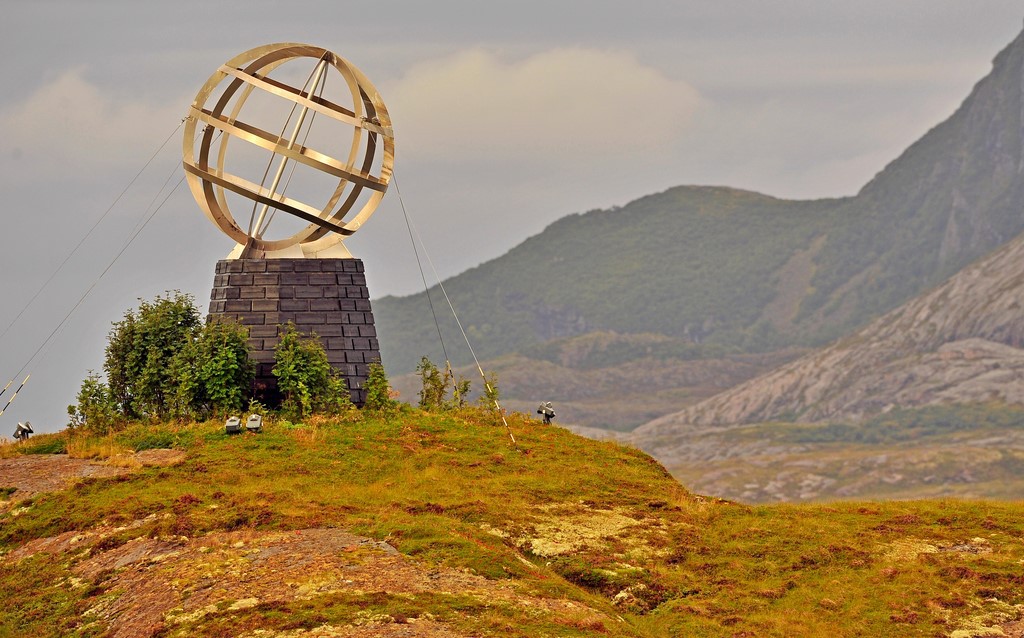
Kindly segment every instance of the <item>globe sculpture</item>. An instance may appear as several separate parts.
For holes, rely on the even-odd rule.
[[[210,77],[198,93],[186,117],[183,141],[183,164],[192,193],[206,216],[238,244],[229,257],[288,258],[350,256],[341,241],[356,232],[371,216],[386,191],[393,171],[394,138],[388,111],[375,87],[355,66],[327,49],[304,44],[281,43],[256,47],[229,60]],[[285,195],[295,169],[291,162],[336,180],[334,188],[316,205]],[[285,103],[290,110],[278,131],[241,119],[254,93]],[[228,165],[229,149],[236,140],[266,153],[266,168],[258,167],[254,175],[245,176]],[[312,148],[305,146],[318,115],[349,130],[350,140],[335,134],[327,139],[332,148]],[[278,211],[306,222],[305,226],[277,238],[267,232]],[[324,97],[324,90],[331,81],[333,86],[346,86],[350,103],[341,105]],[[294,86],[277,77],[287,68],[294,78],[295,66],[303,65],[304,86]],[[228,191],[251,206],[247,218],[229,210]]]
[[[355,66],[324,48],[287,42],[254,48],[227,61],[205,82],[186,115],[183,145],[183,164],[192,194],[207,217],[237,243],[232,253],[217,263],[210,303],[210,320],[230,320],[248,327],[249,352],[257,367],[253,393],[265,404],[274,405],[281,399],[273,367],[283,325],[292,324],[302,333],[315,333],[326,350],[328,361],[346,381],[354,404],[363,404],[370,364],[381,359],[362,261],[349,253],[342,240],[359,230],[381,201],[393,173],[394,139],[388,112],[376,89]]]

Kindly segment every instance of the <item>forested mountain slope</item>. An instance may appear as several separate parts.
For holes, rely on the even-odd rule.
[[[819,345],[857,328],[952,275],[964,266],[1024,231],[1024,180],[1022,176],[1024,41],[1020,36],[996,57],[991,74],[981,80],[958,110],[882,170],[854,198],[790,201],[730,188],[684,186],[642,198],[622,207],[567,216],[502,256],[445,282],[481,357],[493,357],[551,340],[605,329],[623,333],[655,333],[752,353],[794,345]],[[394,373],[410,371],[423,353],[440,359],[427,302],[423,294],[400,298],[386,297],[374,302],[385,365]],[[453,321],[442,326],[454,340],[458,334]],[[456,364],[467,359],[454,354]]]

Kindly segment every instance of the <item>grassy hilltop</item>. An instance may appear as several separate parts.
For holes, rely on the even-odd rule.
[[[224,436],[221,422],[133,427],[105,437],[46,435],[0,450],[0,636],[290,636],[848,636],[975,636],[1019,632],[1024,611],[1024,508],[1021,503],[936,501],[754,507],[691,494],[652,459],[636,449],[588,440],[515,414],[510,421],[517,449],[490,414],[471,410],[434,414],[409,409],[386,417],[355,416],[300,425],[272,422],[261,435]],[[47,465],[70,467],[81,477],[67,489],[44,492],[37,483],[54,477]]]

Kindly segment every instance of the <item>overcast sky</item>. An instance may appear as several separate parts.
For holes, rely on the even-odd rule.
[[[396,172],[406,204],[443,276],[450,276],[504,252],[566,214],[617,205],[680,184],[730,185],[790,199],[850,195],[923,133],[949,115],[990,68],[993,56],[1021,31],[1024,8],[1015,0],[862,0],[858,2],[701,0],[608,2],[598,1],[269,2],[3,1],[0,74],[0,232],[4,238],[0,261],[0,333],[9,324],[181,120],[199,87],[219,65],[247,48],[271,42],[296,41],[327,47],[352,61],[376,84],[389,108],[396,132]],[[25,370],[34,377],[0,421],[0,435],[9,435],[18,420],[32,420],[39,430],[56,431],[88,368],[101,369],[106,331],[136,301],[174,288],[193,293],[204,312],[215,265],[233,246],[200,212],[184,185],[178,188],[107,273],[99,277],[144,217],[165,181],[180,179],[180,139],[175,135],[83,248],[0,340],[0,387],[16,375],[87,289],[94,287],[66,324]],[[391,191],[365,229],[345,243],[366,262],[372,296],[412,293],[421,287],[395,193]]]

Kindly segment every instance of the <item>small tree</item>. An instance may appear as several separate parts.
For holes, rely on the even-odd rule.
[[[88,376],[83,381],[77,397],[77,404],[68,406],[69,428],[74,429],[85,429],[95,432],[101,431],[115,426],[121,421],[115,402],[108,387],[97,373],[90,370]]]
[[[424,355],[415,369],[421,378],[422,385],[419,395],[419,407],[423,409],[438,409],[442,407],[446,396],[450,377],[447,371],[443,373]]]
[[[419,407],[426,410],[435,409],[447,410],[465,407],[470,389],[470,381],[462,376],[457,378],[449,367],[443,372],[424,355],[416,369],[421,378],[422,388],[419,394]]]
[[[255,370],[254,365],[250,359],[247,342],[248,332],[245,327],[231,321],[211,321],[202,327],[193,339],[176,356],[172,364],[173,374],[177,387],[175,411],[181,416],[207,417],[211,413],[222,414],[241,411],[248,402]]]
[[[137,314],[130,310],[126,312],[123,320],[114,324],[109,337],[104,366],[111,394],[121,414],[129,418],[141,416],[163,419],[172,413],[178,398],[174,359],[195,337],[201,326],[199,313],[191,296],[176,291],[165,296],[157,296],[153,302],[141,301]]]
[[[481,407],[494,411],[498,411],[499,392],[496,374],[492,372],[485,375],[484,380],[484,389],[479,399],[479,403]]]
[[[290,322],[284,327],[284,333],[275,349],[275,363],[272,373],[278,379],[278,387],[284,398],[282,410],[300,418],[313,412],[313,396],[317,391],[326,389],[330,368],[326,355],[315,334],[306,337],[299,333],[294,324]]]
[[[397,401],[391,398],[391,388],[383,367],[378,360],[369,364],[368,378],[365,385],[367,395],[364,408],[371,411],[380,412],[386,412],[394,410],[397,406]]]
[[[293,323],[285,325],[285,330],[275,351],[275,365],[271,373],[277,377],[279,390],[284,395],[283,410],[299,418],[318,412],[337,414],[352,409],[351,395],[344,380],[330,364],[324,349],[315,332],[307,337],[301,334]]]
[[[109,334],[104,364],[107,380],[106,385],[92,372],[83,383],[76,406],[69,406],[72,427],[144,417],[162,419],[170,416],[189,417],[205,417],[212,411],[223,412],[241,409],[248,398],[254,370],[248,356],[246,328],[232,323],[214,322],[203,325],[191,296],[176,292],[154,298],[153,302],[141,301],[137,311],[128,310],[121,321],[115,322]]]

